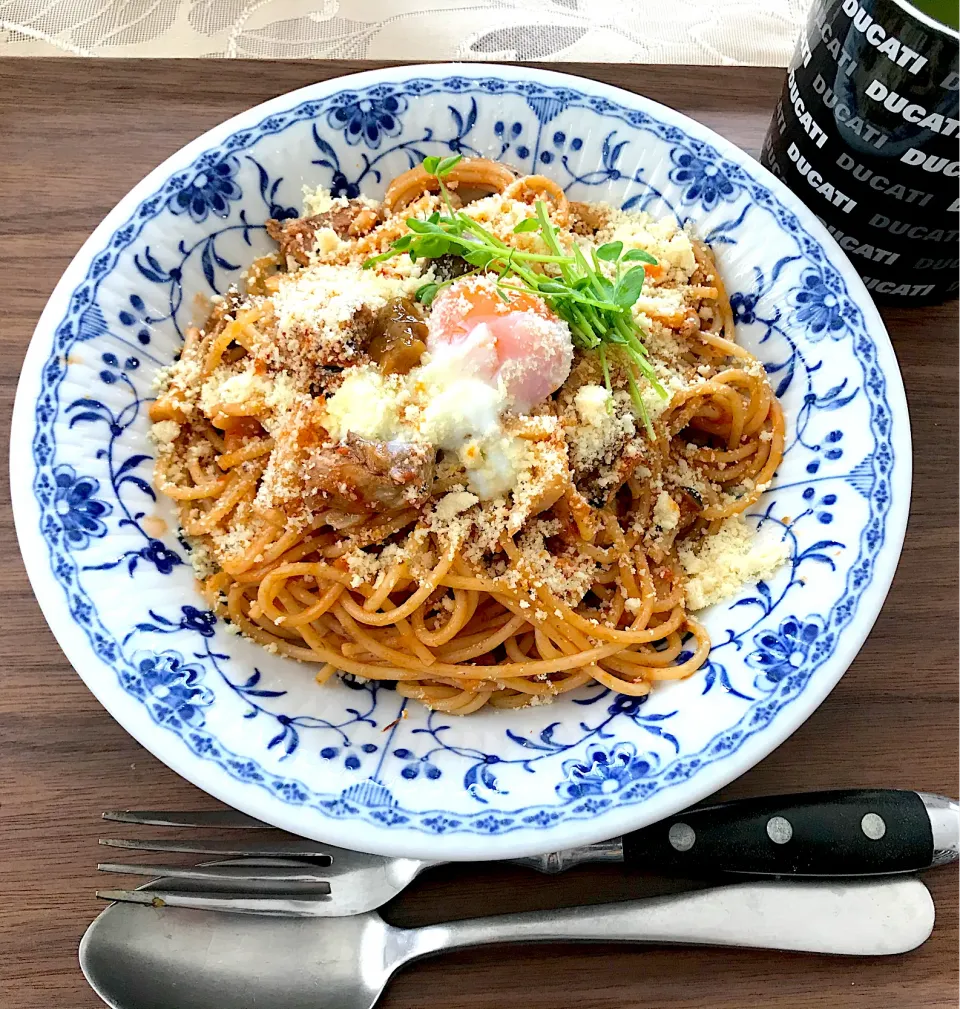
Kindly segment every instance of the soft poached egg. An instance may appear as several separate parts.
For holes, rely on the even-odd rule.
[[[494,279],[480,276],[463,279],[440,291],[434,300],[428,326],[427,350],[434,356],[457,356],[465,373],[503,390],[508,408],[522,414],[527,413],[560,387],[570,373],[573,349],[569,326],[554,315],[543,300],[531,292],[505,292],[506,301],[498,294]]]
[[[484,501],[504,494],[514,487],[526,452],[524,441],[503,431],[505,413],[526,414],[562,385],[569,373],[574,353],[569,329],[536,294],[510,292],[508,303],[497,294],[493,278],[469,277],[456,282],[436,295],[428,323],[427,352],[421,364],[404,376],[384,376],[372,365],[349,369],[340,388],[327,403],[327,426],[334,437],[343,439],[347,433],[393,441],[425,441],[442,450],[456,453],[467,471],[469,489]]]

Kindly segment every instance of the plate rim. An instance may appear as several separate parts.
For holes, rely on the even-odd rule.
[[[572,847],[599,839],[594,824],[602,821],[604,837],[666,817],[726,785],[768,755],[809,718],[848,669],[873,626],[887,596],[901,554],[912,494],[912,441],[908,406],[894,348],[876,306],[849,260],[810,209],[780,181],[731,142],[685,114],[633,92],[577,75],[516,65],[472,63],[401,64],[331,78],[280,95],[238,113],[185,144],[147,174],[120,199],[81,246],[52,291],[30,339],[17,385],[10,434],[11,495],[17,538],[33,593],[64,655],[100,703],[141,745],[182,777],[229,805],[288,830],[348,847],[392,855],[463,860],[488,856],[493,846],[499,859],[542,852],[545,839],[561,838],[553,847]],[[42,342],[44,334],[51,334],[75,286],[82,281],[92,257],[138,204],[171,176],[242,127],[290,109],[313,96],[378,83],[393,83],[416,76],[439,79],[459,75],[466,77],[497,76],[580,90],[644,111],[709,144],[769,188],[829,253],[830,262],[840,273],[874,343],[890,409],[898,427],[892,434],[899,492],[885,519],[885,546],[876,556],[871,583],[860,597],[857,614],[828,660],[828,676],[818,667],[816,684],[812,682],[779,713],[776,723],[750,737],[734,753],[682,783],[654,794],[643,802],[606,810],[601,818],[568,819],[547,830],[522,829],[493,837],[460,833],[432,836],[418,831],[378,828],[366,821],[329,818],[310,808],[292,808],[265,791],[250,788],[228,775],[219,765],[201,759],[184,746],[170,745],[142,706],[102,674],[105,665],[78,631],[61,587],[48,571],[46,545],[37,528],[33,480],[14,479],[18,467],[33,474],[33,462],[19,446],[32,443],[34,410],[41,366],[50,348]]]

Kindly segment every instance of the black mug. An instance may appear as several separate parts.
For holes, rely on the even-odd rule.
[[[899,303],[935,302],[958,296],[959,179],[958,33],[900,0],[815,0],[763,147],[760,161],[808,204],[847,253],[875,299]]]

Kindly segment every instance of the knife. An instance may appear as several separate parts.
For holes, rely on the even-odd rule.
[[[960,850],[960,805],[950,798],[926,792],[883,789],[852,789],[749,798],[688,810],[623,837],[624,862],[693,875],[721,872],[755,875],[787,875],[803,877],[859,876],[911,872],[956,861]]]

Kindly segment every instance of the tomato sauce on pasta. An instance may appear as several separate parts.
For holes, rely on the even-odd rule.
[[[688,677],[705,662],[711,642],[692,612],[771,570],[783,557],[777,547],[755,552],[740,516],[764,493],[783,455],[784,417],[761,363],[737,342],[729,300],[710,249],[674,222],[568,199],[559,184],[485,159],[461,159],[445,171],[416,167],[394,179],[381,202],[313,194],[303,217],[267,225],[279,250],[252,263],[241,286],[216,301],[204,325],[189,329],[179,357],[161,376],[151,416],[157,449],[156,485],[174,501],[210,606],[241,633],[272,651],[316,666],[320,684],[339,673],[395,682],[401,694],[454,714],[543,703],[593,681],[621,694],[643,696],[659,681]],[[718,547],[731,542],[736,564]]]

